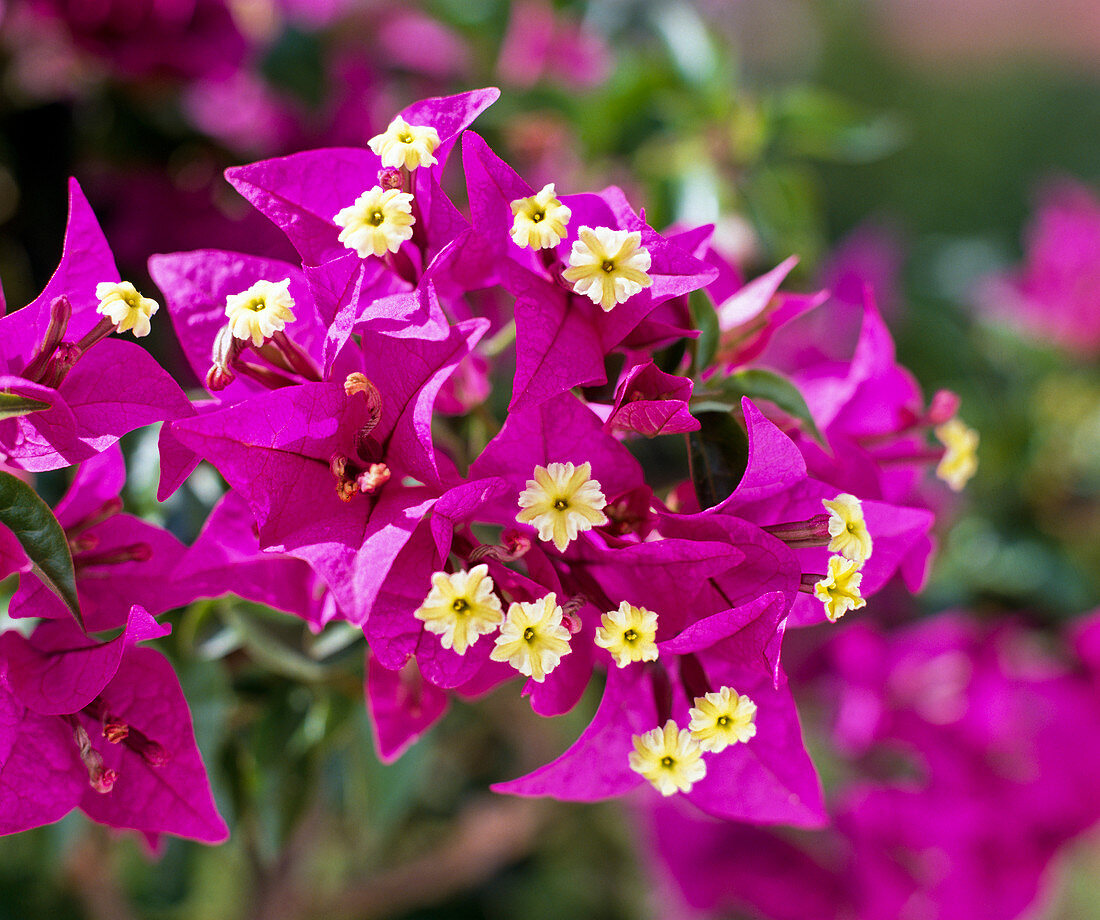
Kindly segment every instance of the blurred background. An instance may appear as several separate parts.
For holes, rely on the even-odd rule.
[[[618,183],[654,226],[714,222],[719,247],[751,277],[797,253],[790,289],[833,288],[837,315],[856,317],[863,284],[871,283],[898,343],[899,360],[916,374],[927,395],[944,386],[962,395],[961,416],[981,433],[981,471],[957,500],[925,593],[880,615],[901,620],[959,607],[992,624],[1008,615],[1050,644],[1100,597],[1100,254],[1100,6],[1092,0],[516,0],[9,0],[0,3],[0,275],[10,310],[32,299],[57,263],[64,231],[67,176],[79,178],[104,226],[124,277],[151,291],[144,260],[154,252],[223,247],[294,258],[284,239],[221,179],[224,167],[316,146],[361,145],[401,107],[419,98],[497,84],[503,96],[474,126],[534,187],[551,180],[568,193]],[[299,623],[224,599],[182,612],[164,649],[174,656],[232,840],[217,850],[169,839],[156,854],[74,816],[50,828],[0,840],[0,918],[554,918],[663,917],[652,867],[624,807],[505,799],[486,792],[489,783],[545,762],[574,738],[596,705],[592,698],[566,718],[545,722],[507,693],[452,710],[442,724],[393,766],[376,762],[362,699],[362,649],[352,631],[325,631],[325,656],[302,655]],[[196,477],[170,506],[155,505],[155,435],[136,433],[123,441],[130,464],[127,503],[192,540],[218,484]],[[1100,851],[1085,841],[1063,852],[1033,917],[1100,918]],[[150,346],[183,381],[188,373],[163,322]],[[68,479],[63,471],[41,479],[43,495],[59,496]],[[815,700],[805,700],[812,735]]]

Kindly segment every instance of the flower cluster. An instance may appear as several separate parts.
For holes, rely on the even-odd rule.
[[[470,699],[521,674],[533,711],[548,718],[574,709],[591,682],[603,688],[599,708],[577,741],[548,765],[493,787],[503,793],[587,801],[620,795],[646,782],[717,817],[816,826],[825,820],[820,783],[806,751],[780,656],[785,631],[858,611],[895,576],[919,588],[929,556],[934,515],[920,485],[934,465],[954,489],[973,472],[976,438],[956,418],[957,399],[939,393],[926,408],[871,302],[851,359],[789,362],[778,375],[757,365],[769,343],[799,331],[780,327],[824,301],[822,296],[778,293],[789,263],[747,284],[710,246],[711,226],[655,231],[619,188],[564,194],[552,182],[536,192],[468,126],[499,94],[488,89],[413,103],[357,147],[318,149],[227,170],[229,182],[282,232],[299,256],[291,262],[214,249],[154,255],[148,264],[188,362],[207,392],[190,400],[146,352],[110,332],[146,333],[159,305],[117,278],[106,243],[75,182],[63,264],[38,300],[0,320],[0,387],[23,407],[0,421],[0,459],[30,472],[84,463],[57,516],[73,551],[84,622],[91,631],[129,626],[106,645],[72,636],[65,607],[39,583],[26,562],[12,614],[46,619],[28,641],[12,635],[0,682],[9,704],[68,768],[49,807],[17,812],[7,830],[52,820],[75,803],[108,824],[217,839],[223,828],[210,813],[204,775],[192,823],[142,822],[126,811],[141,798],[127,782],[173,764],[201,773],[180,698],[171,687],[154,697],[178,707],[162,719],[128,688],[128,660],[163,673],[155,652],[130,646],[159,633],[151,615],[227,590],[289,612],[318,629],[336,618],[362,629],[369,647],[367,693],[380,757],[394,759],[441,715],[451,694]],[[120,513],[120,435],[160,420],[161,498],[171,495],[204,459],[230,487],[193,547]],[[119,661],[117,676],[74,667],[63,705],[33,697],[34,669],[53,654]],[[642,438],[669,438],[683,449],[685,472],[673,483],[630,449]],[[468,208],[452,201],[443,168],[460,158]],[[700,327],[718,329],[706,347]]]

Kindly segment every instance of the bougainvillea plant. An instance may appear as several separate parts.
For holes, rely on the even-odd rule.
[[[300,617],[316,630],[337,619],[363,631],[368,652],[366,692],[380,758],[394,760],[441,716],[452,696],[471,699],[508,682],[545,718],[571,711],[593,683],[603,699],[576,743],[541,768],[493,786],[500,793],[590,801],[644,788],[651,797],[679,796],[712,817],[813,827],[827,820],[820,782],[805,749],[781,654],[786,629],[875,613],[874,595],[890,583],[921,587],[941,498],[932,473],[957,490],[975,470],[977,436],[956,417],[958,399],[941,392],[925,403],[868,294],[855,352],[837,357],[799,336],[804,313],[828,308],[825,295],[780,292],[790,261],[749,282],[710,246],[712,226],[653,229],[641,205],[615,186],[597,192],[530,185],[468,127],[499,95],[491,88],[411,104],[356,147],[318,149],[229,169],[229,182],[289,239],[300,262],[212,249],[152,256],[158,300],[118,277],[108,245],[75,181],[63,258],[44,293],[0,320],[0,459],[28,473],[81,463],[69,492],[51,513],[15,475],[4,475],[0,563],[21,576],[11,615],[41,620],[31,633],[0,636],[0,763],[5,833],[55,820],[75,806],[108,825],[215,842],[224,839],[176,680],[160,654],[139,644],[165,632],[154,618],[197,599],[231,592]],[[160,421],[162,500],[206,461],[229,487],[191,548],[152,524],[122,513],[120,435]],[[205,391],[188,397],[146,351],[124,340],[166,317]],[[657,440],[672,464],[637,446]]]

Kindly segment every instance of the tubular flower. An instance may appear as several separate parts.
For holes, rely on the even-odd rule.
[[[519,672],[541,683],[545,678],[571,650],[569,644],[570,633],[563,624],[563,612],[557,601],[555,593],[551,593],[532,603],[519,602],[511,604],[491,654],[493,660],[506,661]]]
[[[556,246],[566,235],[566,229],[572,214],[571,209],[563,204],[556,196],[554,183],[548,183],[534,196],[514,200],[509,204],[515,219],[510,234],[516,245],[537,250]]]
[[[333,219],[335,224],[343,228],[337,239],[348,248],[355,250],[363,259],[369,255],[382,256],[387,250],[396,253],[403,242],[411,238],[413,234],[412,195],[395,189],[384,190],[378,185],[361,194],[353,204],[340,210]]]
[[[602,626],[597,628],[594,641],[599,646],[608,650],[615,659],[617,666],[621,668],[638,661],[652,661],[658,659],[658,648],[655,640],[657,629],[657,614],[643,607],[636,607],[623,600],[617,610],[604,613],[601,618]]]
[[[634,751],[629,753],[629,766],[646,779],[665,797],[678,791],[689,792],[694,784],[706,775],[706,765],[702,758],[703,749],[687,729],[680,730],[671,718],[662,728],[655,728],[641,735],[633,736]]]
[[[591,463],[586,462],[577,467],[571,462],[552,462],[547,467],[535,466],[534,479],[527,481],[525,490],[519,496],[520,513],[516,517],[517,522],[535,525],[540,540],[553,543],[562,552],[582,532],[609,522],[602,510],[607,503],[599,482],[591,478]]]
[[[493,631],[504,620],[500,600],[493,592],[494,585],[486,564],[481,564],[468,571],[462,571],[451,574],[437,572],[432,575],[432,587],[425,601],[415,612],[415,616],[424,622],[428,631],[440,635],[443,648],[452,649],[461,656],[483,635]]]
[[[864,607],[866,602],[859,592],[862,578],[859,564],[840,555],[835,555],[829,558],[828,574],[814,585],[814,595],[824,603],[827,617],[831,622],[835,622],[848,611]]]
[[[434,127],[409,125],[401,116],[396,116],[384,132],[371,138],[368,142],[370,149],[381,158],[382,166],[396,168],[402,167],[411,171],[420,166],[431,166],[438,162],[433,154],[440,144],[440,139],[437,131]]]
[[[616,231],[606,227],[593,228],[582,226],[579,230],[579,239],[574,242],[569,257],[569,267],[563,273],[563,278],[572,283],[574,292],[587,296],[606,312],[651,285],[652,281],[647,273],[651,266],[651,257],[647,249],[640,245],[641,237],[640,231]]]
[[[833,500],[823,500],[822,504],[829,513],[828,530],[831,539],[828,545],[828,551],[838,553],[860,565],[871,556],[873,547],[872,539],[867,529],[860,500],[849,493],[842,493]]]
[[[227,296],[225,310],[231,332],[235,338],[243,340],[251,339],[252,345],[259,347],[276,332],[284,329],[287,322],[292,322],[296,319],[293,313],[294,301],[289,292],[290,278],[277,283],[264,280],[258,281],[245,291]]]
[[[976,471],[978,466],[977,453],[979,434],[956,417],[939,426],[934,429],[935,436],[946,446],[946,452],[936,468],[936,476],[945,482],[954,491],[961,491]]]
[[[99,314],[106,316],[114,323],[118,332],[132,331],[135,337],[146,337],[151,331],[150,317],[158,311],[159,305],[157,301],[142,296],[130,282],[99,282],[95,289],[95,296],[101,301],[96,309]]]
[[[704,697],[696,698],[694,708],[690,709],[690,734],[704,751],[717,753],[738,742],[746,742],[756,735],[756,723],[757,705],[747,696],[741,695],[729,687],[722,687],[720,691],[706,693]]]

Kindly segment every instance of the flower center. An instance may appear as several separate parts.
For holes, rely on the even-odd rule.
[[[567,500],[563,498],[559,498],[554,502],[553,506],[555,510],[562,511],[566,510],[570,506]]]
[[[385,219],[382,209],[375,209],[368,214],[367,222],[372,226],[377,227],[381,226]]]
[[[637,631],[632,628],[628,628],[623,634],[623,639],[627,642],[632,644],[636,642],[639,637]]]
[[[610,259],[606,259],[602,262],[601,267],[602,271],[607,274],[610,274],[614,273],[616,267],[614,261]]]
[[[542,222],[545,218],[545,213],[541,211],[535,211],[530,218],[532,222],[537,223]]]
[[[728,727],[731,722],[730,716],[724,714],[718,717],[717,722],[718,726],[724,728]]]
[[[452,608],[457,614],[465,613],[469,608],[469,602],[464,598],[456,598],[452,604]]]
[[[523,640],[529,643],[533,641],[535,637],[536,633],[535,629],[532,627],[526,627],[522,634]]]
[[[667,755],[662,757],[660,761],[661,765],[667,769],[671,769],[675,765],[676,761],[672,756]]]
[[[397,140],[402,143],[407,144],[413,144],[414,138],[411,132],[405,131],[397,135]]]

